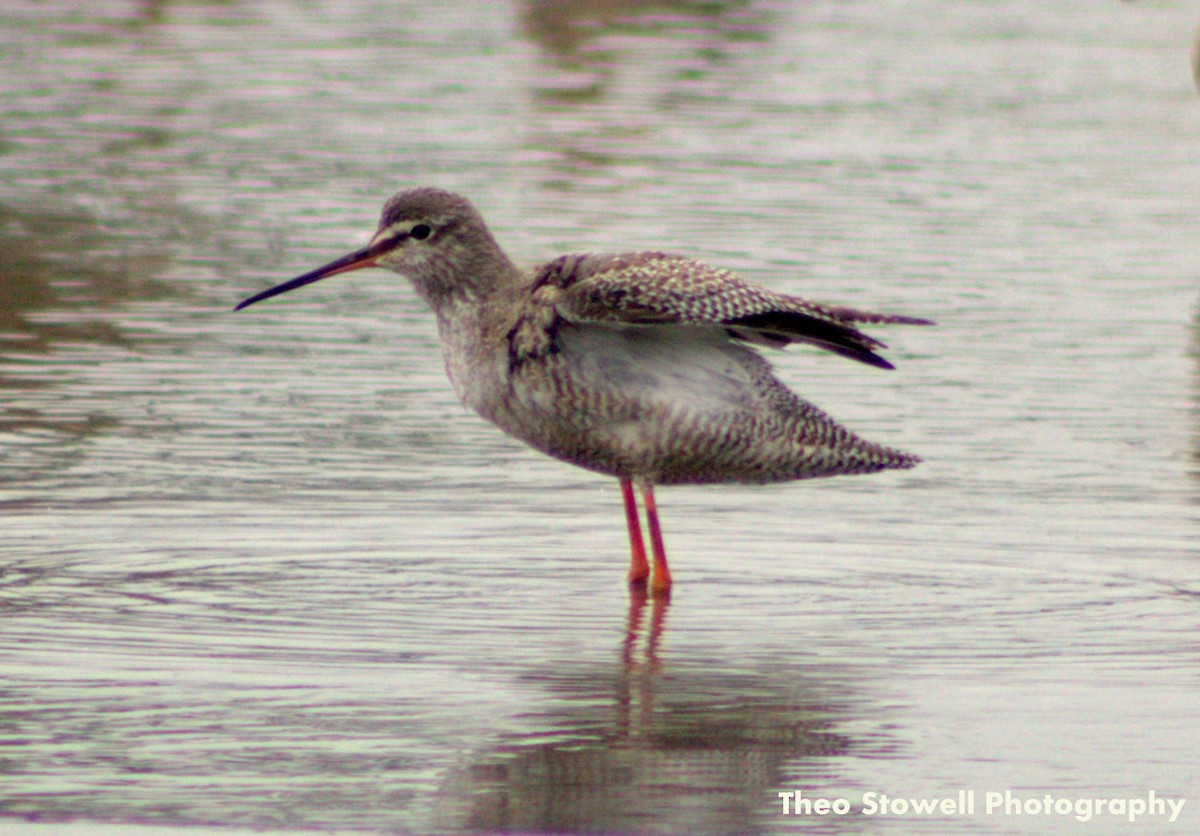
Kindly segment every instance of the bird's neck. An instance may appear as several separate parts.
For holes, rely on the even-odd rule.
[[[506,292],[494,291],[480,302],[460,297],[444,299],[436,309],[439,333],[446,370],[456,392],[463,403],[489,420],[496,420],[497,409],[508,393],[508,335],[513,329],[520,311],[521,287]]]
[[[435,254],[421,276],[413,278],[414,288],[441,319],[458,317],[462,308],[470,309],[487,306],[493,299],[509,295],[513,289],[527,283],[527,277],[508,257],[491,236],[485,233],[486,240],[473,242],[471,246],[452,247]]]

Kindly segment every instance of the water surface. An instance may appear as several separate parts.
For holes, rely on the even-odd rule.
[[[130,825],[396,831],[859,832],[1163,832],[1163,817],[987,815],[785,817],[778,792],[833,797],[946,797],[965,789],[1064,799],[1187,797],[1177,830],[1195,829],[1200,503],[1200,292],[1194,258],[1200,112],[1187,61],[1194,21],[1176,4],[1062,3],[925,3],[400,4],[39,4],[0,11],[0,760],[3,827]],[[469,194],[515,259],[531,260],[567,250],[662,248],[705,258],[784,293],[937,319],[937,329],[879,329],[898,368],[890,374],[803,349],[771,356],[786,382],[866,436],[924,456],[916,471],[793,485],[661,490],[659,500],[677,584],[669,604],[631,598],[622,583],[627,551],[616,484],[533,454],[461,408],[443,375],[433,321],[401,279],[376,271],[345,276],[232,315],[236,300],[363,244],[392,191],[424,183]]]

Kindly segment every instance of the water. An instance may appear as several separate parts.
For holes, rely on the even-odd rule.
[[[1200,111],[1188,64],[1193,12],[1172,4],[924,2],[877,4],[165,4],[15,5],[0,12],[0,610],[0,825],[6,830],[150,826],[458,832],[510,830],[682,832],[1163,832],[1164,817],[983,811],[987,791],[1031,799],[1188,798],[1174,830],[1196,829],[1200,795],[1195,766],[1200,468],[1200,295],[1194,262]],[[471,195],[513,256],[526,261],[569,249],[666,248],[702,257],[785,293],[937,319],[937,329],[878,329],[899,369],[888,374],[802,349],[774,356],[783,379],[867,437],[922,454],[915,471],[794,485],[661,490],[659,499],[677,587],[669,605],[631,599],[621,583],[627,551],[616,484],[532,454],[461,409],[444,378],[431,319],[401,280],[377,272],[341,277],[233,315],[236,300],[362,244],[392,190],[426,182]],[[975,789],[974,815],[862,814],[867,794],[939,799]],[[850,815],[782,815],[779,791],[850,801]]]

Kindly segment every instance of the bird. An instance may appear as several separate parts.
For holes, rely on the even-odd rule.
[[[371,267],[385,268],[406,278],[436,318],[446,372],[461,402],[511,436],[552,457],[619,480],[630,543],[629,585],[656,596],[668,596],[672,585],[654,492],[655,485],[772,482],[910,468],[920,462],[917,456],[864,440],[800,397],[778,379],[761,349],[806,344],[885,370],[894,367],[877,352],[887,346],[857,329],[858,324],[932,325],[931,320],[815,303],[751,284],[730,271],[676,254],[653,251],[566,254],[524,270],[508,257],[470,200],[435,187],[402,190],[386,201],[376,231],[366,245],[320,267],[242,300],[235,311],[334,275]],[[650,544],[648,561],[634,488],[642,497]]]

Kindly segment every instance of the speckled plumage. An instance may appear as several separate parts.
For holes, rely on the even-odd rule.
[[[884,345],[856,329],[854,323],[927,324],[925,320],[822,305],[753,286],[729,272],[681,256],[650,252],[603,255],[565,255],[525,272],[513,264],[495,241],[478,212],[466,199],[433,188],[399,192],[385,206],[378,230],[367,247],[244,301],[240,307],[337,273],[368,266],[386,267],[406,276],[437,316],[447,372],[462,402],[515,437],[566,462],[647,486],[666,483],[767,482],[913,467],[917,457],[863,440],[796,395],[775,377],[768,362],[753,347],[807,343],[878,367],[892,368],[877,352]]]
[[[508,335],[511,391],[488,418],[544,452],[596,471],[658,483],[764,482],[913,466],[917,458],[860,439],[787,389],[772,373],[767,361],[744,343],[783,345],[794,341],[812,343],[878,365],[888,365],[873,352],[882,344],[852,328],[824,306],[760,289],[727,272],[690,259],[659,253],[565,256],[535,269],[515,324]]]

